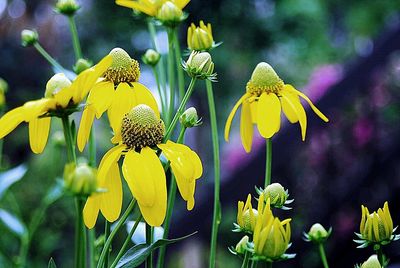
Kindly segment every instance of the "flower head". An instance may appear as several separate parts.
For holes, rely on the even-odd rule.
[[[293,200],[287,200],[289,195],[287,190],[285,190],[283,186],[279,183],[272,183],[265,188],[263,192],[265,196],[265,199],[270,199],[271,206],[279,208],[288,208],[283,206],[286,204],[290,204]]]
[[[156,66],[159,61],[161,57],[160,53],[152,49],[148,49],[142,57],[142,60],[144,63],[153,67]]]
[[[193,107],[189,107],[191,108],[186,109],[179,118],[180,123],[186,128],[190,128],[198,126],[202,124],[201,119],[201,118],[199,119],[197,112],[197,110]]]
[[[199,79],[208,79],[212,81],[215,81],[216,74],[214,72],[214,64],[211,56],[208,52],[204,52],[192,51],[187,61],[183,63],[183,67],[190,77],[196,78]]]
[[[207,51],[211,49],[215,46],[215,43],[213,38],[211,25],[209,22],[207,25],[201,20],[198,27],[197,27],[193,22],[188,29],[187,36],[187,43],[189,50],[203,51]]]
[[[242,105],[241,113],[240,132],[243,146],[246,152],[251,152],[253,133],[253,124],[256,124],[261,136],[267,139],[270,138],[279,131],[281,123],[281,110],[292,124],[293,123],[300,122],[302,139],[304,142],[306,135],[307,117],[299,98],[300,96],[307,101],[313,110],[323,121],[328,122],[328,118],[317,109],[308,97],[290,85],[284,83],[271,66],[267,63],[261,62],[256,67],[246,87],[246,92],[234,106],[228,117],[225,127],[225,140],[229,142],[229,134],[232,121],[235,114],[240,105]]]
[[[196,180],[202,176],[202,165],[199,156],[187,146],[169,141],[162,143],[164,132],[164,124],[157,113],[150,107],[141,103],[125,113],[122,119],[118,121],[121,123],[120,132],[115,134],[116,140],[119,144],[107,152],[101,161],[98,172],[99,187],[106,189],[106,193],[97,193],[89,197],[84,209],[84,218],[86,226],[93,228],[100,210],[109,222],[116,220],[119,216],[122,204],[122,189],[118,163],[119,159],[124,155],[122,170],[124,177],[134,197],[137,201],[142,214],[147,223],[153,226],[160,226],[163,222],[165,217],[167,204],[167,196],[166,179],[164,170],[156,151],[161,150],[164,155],[170,162],[171,168],[177,182],[178,188],[182,197],[187,203],[187,210],[193,209],[195,201],[194,196]]]
[[[109,121],[114,134],[121,133],[121,126],[123,115],[138,104],[145,104],[149,106],[153,109],[157,116],[159,116],[158,106],[150,90],[142,84],[138,82],[140,75],[140,71],[139,64],[136,60],[132,59],[126,51],[120,48],[114,48],[109,54],[113,62],[105,72],[102,79],[96,83],[88,96],[85,108],[82,115],[77,137],[78,150],[83,151],[89,138],[92,125],[95,117],[98,119],[107,111]],[[112,142],[116,143],[115,138],[113,138]]]
[[[37,32],[38,31],[25,29],[21,32],[21,41],[23,46],[25,47],[32,46],[37,43],[39,39],[39,36]]]
[[[332,228],[330,228],[328,232],[321,224],[317,223],[314,223],[316,224],[313,224],[308,233],[304,233],[304,237],[306,241],[311,241],[317,243],[321,243],[325,241],[330,235],[332,231]]]
[[[44,98],[27,102],[22,106],[13,109],[0,118],[0,138],[4,137],[14,130],[17,126],[23,122],[29,123],[29,137],[31,149],[35,153],[41,153],[46,145],[49,133],[52,116],[62,117],[78,110],[78,104],[85,98],[92,87],[97,80],[108,67],[111,63],[111,58],[107,56],[100,61],[97,65],[83,72],[76,77],[72,83],[62,74],[57,74],[52,77],[47,84]]]
[[[237,222],[236,229],[233,231],[241,231],[249,233],[253,233],[256,224],[256,220],[258,216],[258,212],[257,210],[252,208],[251,200],[251,196],[249,193],[246,202],[238,201]]]
[[[76,2],[75,0],[58,0],[56,4],[55,9],[57,12],[66,16],[73,16],[80,7]]]
[[[77,195],[87,196],[96,191],[97,186],[97,182],[96,175],[97,171],[89,166],[85,163],[79,164],[70,163],[65,166],[64,172],[64,176],[65,188]]]
[[[247,244],[249,243],[249,238],[246,234],[237,244],[235,248],[235,252],[239,254],[245,254],[248,248]]]
[[[375,254],[371,256],[361,265],[361,268],[380,268],[382,267],[380,263],[376,254]]]

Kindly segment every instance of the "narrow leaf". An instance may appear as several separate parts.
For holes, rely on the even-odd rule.
[[[16,182],[20,180],[25,174],[27,170],[26,166],[22,164],[14,168],[0,174],[0,200],[8,188]]]
[[[5,210],[1,209],[0,210],[0,223],[1,221],[4,225],[6,227],[13,233],[19,237],[22,237],[27,231],[27,230],[24,224],[15,216]]]
[[[48,268],[57,268],[56,264],[53,258],[51,257],[48,264]]]

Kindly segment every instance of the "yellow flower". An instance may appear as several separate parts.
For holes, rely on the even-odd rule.
[[[198,28],[193,22],[189,28],[188,26],[187,39],[187,44],[189,49],[192,50],[200,51],[204,51],[208,50],[212,48],[214,44],[214,40],[213,38],[211,24],[209,23],[208,22],[207,27],[202,20],[201,20]]]
[[[78,150],[83,151],[89,138],[92,125],[95,117],[99,119],[106,110],[110,123],[114,133],[120,133],[121,123],[124,114],[128,112],[135,106],[139,104],[145,104],[151,107],[159,117],[158,106],[151,92],[142,84],[137,82],[140,76],[139,63],[130,57],[127,52],[120,48],[114,48],[109,54],[112,59],[112,64],[104,74],[104,79],[95,84],[88,96],[85,108],[83,112],[77,137]]]
[[[240,105],[242,105],[241,112],[240,133],[243,146],[246,152],[250,152],[251,150],[253,135],[253,124],[257,124],[258,129],[262,137],[266,138],[270,138],[279,131],[281,123],[281,109],[291,123],[300,122],[302,139],[304,142],[306,135],[307,119],[305,111],[300,101],[299,96],[308,102],[312,109],[323,121],[328,122],[328,118],[320,112],[306,95],[297,90],[292,86],[284,83],[268,63],[261,62],[256,67],[246,87],[246,92],[234,106],[227,119],[224,136],[226,141],[229,141],[229,134],[232,121],[235,114]]]
[[[123,117],[121,132],[117,135],[119,144],[107,152],[101,161],[98,171],[98,177],[100,188],[105,188],[108,192],[95,194],[88,198],[84,211],[84,220],[87,227],[92,228],[95,224],[99,211],[111,222],[116,220],[119,216],[122,204],[122,188],[118,165],[119,159],[124,156],[122,171],[125,179],[134,197],[137,201],[142,214],[147,223],[152,226],[159,226],[164,222],[167,206],[167,192],[165,172],[156,151],[160,150],[169,161],[181,195],[187,203],[187,209],[191,210],[194,206],[195,181],[202,176],[202,164],[198,155],[187,146],[169,141],[162,143],[165,132],[164,124],[157,113],[150,107],[144,104],[139,104]]]
[[[251,196],[249,193],[245,204],[243,201],[238,201],[238,202],[237,223],[243,231],[250,232],[251,234],[254,230],[255,225],[258,214],[257,210],[252,208],[251,200]]]
[[[22,106],[16,108],[6,113],[0,120],[0,138],[4,137],[14,130],[17,126],[23,122],[29,123],[29,138],[32,151],[37,154],[42,152],[47,142],[49,133],[52,114],[66,114],[71,113],[70,108],[73,112],[79,103],[84,99],[96,81],[108,67],[111,63],[111,58],[107,56],[103,59],[95,66],[79,74],[72,83],[62,74],[57,74],[51,78],[46,86],[46,90],[45,97],[37,100],[27,102]]]
[[[116,0],[116,4],[122,6],[130,8],[143,13],[151,17],[156,17],[161,20],[170,19],[174,20],[175,18],[180,20],[182,15],[183,15],[182,11],[186,5],[191,1],[189,0],[169,0],[171,1],[165,0]]]
[[[393,224],[388,205],[388,202],[385,202],[383,209],[379,208],[377,212],[369,213],[368,207],[361,206],[362,216],[360,226],[360,233],[363,239],[369,242],[378,243],[391,240],[393,233]]]
[[[287,219],[281,222],[278,218],[273,216],[269,204],[269,198],[264,206],[264,195],[262,194],[259,200],[258,216],[256,222],[253,239],[254,245],[254,250],[255,254],[259,257],[271,260],[279,259],[285,252],[288,247],[290,241],[291,233],[290,223],[291,219]]]

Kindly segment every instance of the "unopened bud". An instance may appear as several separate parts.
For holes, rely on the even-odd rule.
[[[81,59],[78,59],[73,67],[74,72],[77,74],[79,74],[87,69],[89,69],[93,65],[91,61],[85,59],[79,58]]]
[[[216,75],[216,74],[213,73],[214,69],[214,64],[212,61],[211,55],[207,52],[200,52],[192,51],[187,61],[184,65],[184,69],[189,75],[191,77],[199,79],[207,79],[214,80]]]
[[[80,7],[76,2],[75,0],[58,0],[55,7],[56,12],[68,16],[73,16]]]
[[[4,93],[7,92],[8,88],[8,84],[4,79],[0,78],[0,92]]]
[[[179,119],[181,124],[185,127],[188,128],[195,127],[201,125],[201,119],[198,117],[196,109],[194,107],[190,107],[181,115]]]
[[[74,163],[70,163],[65,166],[64,173],[64,180],[66,189],[67,189],[76,195],[80,195],[87,196],[96,191],[97,187],[96,170],[90,167],[86,163],[75,165]]]
[[[172,2],[171,1],[167,1],[161,6],[162,7],[158,10],[156,18],[166,25],[174,25],[178,23],[184,19],[183,12],[183,11]]]
[[[62,73],[58,73],[54,75],[53,75],[47,83],[46,86],[45,96],[46,98],[50,98],[54,96],[56,94],[62,89],[70,86],[71,85],[71,81]]]
[[[378,259],[377,255],[373,254],[375,255],[370,256],[361,266],[361,268],[380,268],[382,267]]]
[[[237,244],[235,248],[235,251],[239,254],[245,254],[247,250],[247,245],[249,241],[249,237],[247,235],[243,237]]]
[[[330,235],[331,233],[331,228],[328,232],[321,224],[318,223],[314,223],[307,234],[303,234],[305,235],[305,240],[307,241],[311,241],[317,243],[321,243],[325,241]]]
[[[54,145],[54,146],[59,147],[64,147],[66,145],[65,141],[65,137],[63,132],[61,131],[55,131],[52,135],[51,139]]]
[[[38,33],[34,30],[32,30],[24,29],[21,33],[21,41],[23,46],[25,47],[32,46],[38,42],[39,37]]]
[[[156,51],[152,49],[148,49],[142,57],[143,62],[148,65],[153,66],[157,65],[161,57],[161,55]]]
[[[284,205],[288,197],[288,193],[287,192],[281,184],[277,183],[273,183],[269,185],[264,189],[264,191],[265,199],[270,198],[270,202],[271,206],[275,207],[280,208]]]

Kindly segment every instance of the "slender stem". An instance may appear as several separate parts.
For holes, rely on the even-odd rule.
[[[178,120],[180,116],[183,112],[188,101],[193,91],[194,87],[195,84],[197,80],[196,78],[192,78],[192,79],[179,107],[171,123],[168,127],[164,140],[166,141],[166,140],[170,139],[171,136]]]
[[[113,230],[111,232],[109,236],[106,241],[101,253],[99,259],[97,266],[97,268],[101,268],[103,266],[106,255],[111,244],[113,240],[113,239],[118,231],[123,225],[127,219],[130,213],[132,212],[136,205],[136,201],[134,198],[130,203]]]
[[[104,234],[105,240],[107,240],[110,234],[110,224],[106,219],[105,221],[105,227]],[[102,267],[107,268],[108,266],[108,262],[110,253],[110,249],[108,249],[106,254],[105,257],[104,262],[104,266]]]
[[[73,137],[72,131],[70,125],[68,116],[64,116],[63,118],[62,116],[62,121],[64,133],[65,138],[66,142],[67,151],[68,161],[76,163],[75,144]]]
[[[241,268],[248,268],[250,256],[250,252],[248,251],[246,251],[245,254],[242,264]]]
[[[272,139],[270,138],[271,139],[266,139],[266,158],[265,177],[265,182],[264,187],[266,187],[271,184],[271,176],[272,158]]]
[[[378,257],[378,259],[382,267],[382,268],[386,268],[387,264],[386,262],[386,258],[383,252],[382,247],[381,245],[379,248],[379,249],[376,250],[376,253]]]
[[[96,126],[92,125],[89,138],[89,166],[94,167],[96,167],[96,148],[95,131],[95,127]]]
[[[122,246],[110,268],[115,268],[121,258],[125,252],[128,245],[131,241],[131,239],[138,225],[143,218],[144,217],[140,214],[135,223],[133,227],[130,231]]]
[[[21,244],[20,249],[17,266],[18,267],[24,268],[26,265],[26,261],[28,253],[29,245],[29,233],[24,233],[21,238]]]
[[[323,245],[323,243],[319,243],[319,252],[321,260],[323,264],[324,268],[329,268],[328,262],[326,256],[325,251]]]
[[[62,70],[64,69],[55,59],[51,57],[41,45],[37,42],[33,45],[40,54],[56,69]]]
[[[75,55],[76,60],[81,59],[82,57],[82,55],[80,43],[77,31],[76,23],[75,22],[73,14],[72,16],[68,16],[68,20],[71,33],[73,42],[73,47]]]
[[[88,242],[89,266],[90,268],[94,268],[95,266],[95,252],[94,248],[95,238],[95,228],[91,228],[93,229],[86,229],[88,234]]]
[[[152,243],[152,227],[146,223],[146,243],[147,245],[151,245]],[[145,267],[146,266],[148,268],[153,268],[153,250],[149,255],[146,261]]]
[[[75,201],[76,207],[76,220],[75,227],[76,225],[75,234],[75,267],[79,268],[82,267],[86,267],[85,262],[85,241],[83,221],[83,215],[82,213],[84,204],[84,200],[79,197],[76,197]]]
[[[172,173],[170,182],[168,198],[166,217],[164,223],[164,229],[163,238],[167,240],[169,232],[173,209],[176,197],[177,185],[174,177]],[[157,268],[163,268],[164,266],[164,262],[166,250],[166,245],[162,246],[161,247],[159,251],[158,262]],[[183,143],[184,137],[184,136],[186,129],[185,127],[182,127],[178,138],[177,143]]]
[[[213,218],[211,240],[210,259],[209,263],[209,267],[211,268],[215,267],[218,228],[220,223],[221,218],[220,197],[220,166],[219,143],[219,138],[218,131],[216,114],[214,98],[213,93],[212,82],[206,79],[206,84],[208,101],[210,114],[211,127],[212,141],[213,147],[214,169],[214,201]]]
[[[179,98],[180,100],[183,98],[184,94],[184,88],[185,86],[183,69],[181,63],[182,58],[181,53],[181,51],[178,38],[178,28],[177,28],[175,29],[174,30],[174,37],[173,35],[174,40],[175,58],[176,66],[178,77]]]
[[[165,114],[166,110],[165,106],[166,97],[163,93],[161,89],[160,81],[158,73],[155,67],[152,67],[153,73],[156,81],[158,92],[160,97],[161,107],[162,118],[165,119]]]
[[[258,266],[258,262],[254,260],[251,262],[251,268],[256,268]]]
[[[169,126],[170,122],[171,124],[171,119],[173,115],[175,107],[175,82],[174,61],[174,44],[173,40],[174,38],[174,34],[173,29],[169,28],[167,28],[168,36],[168,42],[169,46],[168,55],[168,69],[169,91],[169,108],[167,124]]]
[[[2,169],[2,164],[3,148],[3,141],[5,140],[1,139],[0,140],[0,172]],[[3,114],[4,107],[0,107],[0,118]]]

